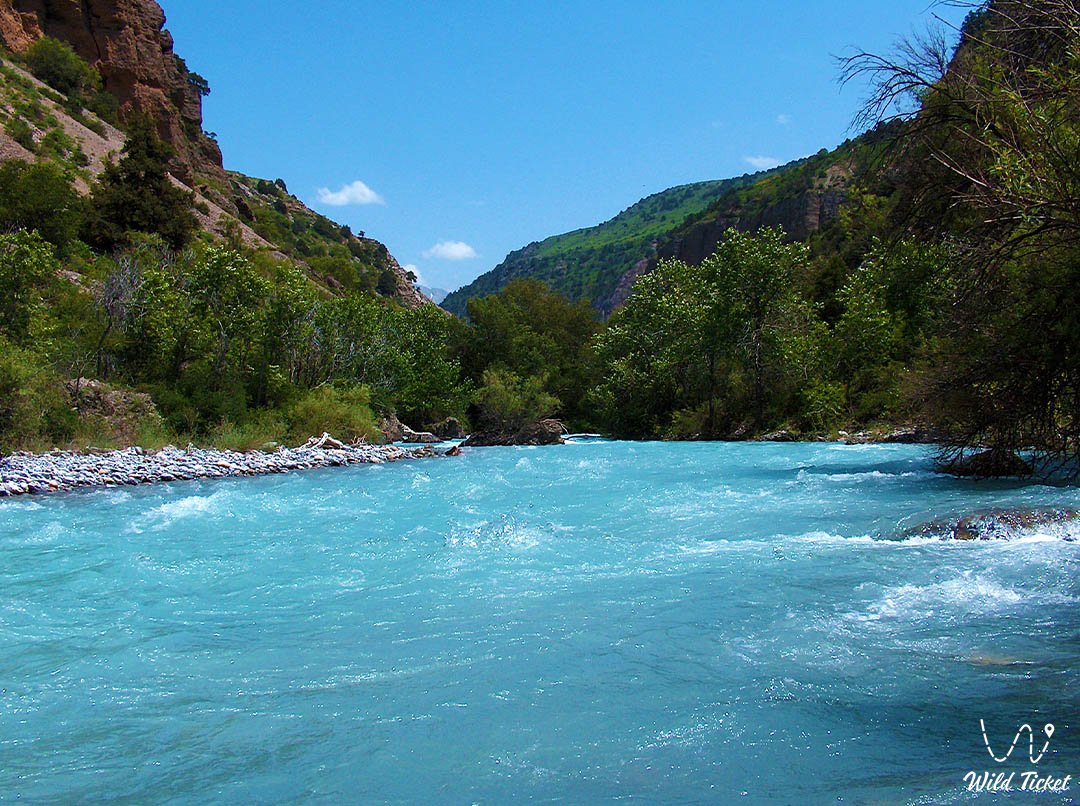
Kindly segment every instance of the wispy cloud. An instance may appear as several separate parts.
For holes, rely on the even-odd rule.
[[[358,180],[342,187],[339,191],[332,191],[327,188],[320,188],[317,192],[318,201],[323,204],[334,206],[367,205],[372,204],[385,204],[384,199],[362,181]]]
[[[776,116],[776,123],[782,126],[787,126],[792,122],[792,118],[790,114],[782,113]]]
[[[747,156],[743,158],[746,163],[759,170],[765,170],[777,167],[781,164],[780,160],[771,156]]]
[[[441,241],[422,253],[424,258],[437,258],[449,260],[464,260],[478,257],[478,254],[473,247],[462,241]]]

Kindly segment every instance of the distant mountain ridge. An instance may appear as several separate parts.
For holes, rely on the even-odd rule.
[[[415,286],[419,292],[436,304],[440,304],[450,293],[448,290],[440,288],[434,288],[422,285]]]
[[[705,209],[726,191],[753,183],[773,172],[763,171],[732,179],[706,181],[673,187],[640,200],[608,221],[598,225],[547,238],[510,253],[498,266],[447,296],[441,306],[454,313],[464,315],[468,298],[494,294],[517,276],[539,279],[574,300],[588,298],[601,311],[610,312],[611,298],[623,276],[641,260],[655,256],[655,249],[674,230]]]
[[[823,149],[815,155],[793,161],[776,168],[725,180],[716,180],[675,187],[647,197],[603,224],[551,237],[510,253],[497,267],[446,297],[441,306],[456,314],[465,315],[468,299],[498,292],[513,278],[526,277],[541,280],[573,301],[588,298],[601,315],[608,316],[625,302],[637,277],[651,270],[659,259],[676,258],[695,265],[712,253],[727,228],[753,232],[763,227],[781,227],[791,240],[804,241],[838,216],[857,174],[863,169],[865,147],[876,135],[869,133],[831,150]]]

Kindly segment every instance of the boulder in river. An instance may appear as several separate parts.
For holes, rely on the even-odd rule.
[[[1040,508],[1006,509],[997,508],[979,511],[957,519],[934,520],[909,530],[904,535],[908,537],[938,537],[944,540],[1008,540],[1016,537],[1022,532],[1059,527],[1080,521],[1080,510],[1069,508]],[[1071,540],[1071,536],[1065,533],[1064,539]]]
[[[1007,449],[993,448],[969,455],[961,455],[942,464],[942,471],[956,476],[976,478],[1015,477],[1028,477],[1034,472],[1032,466],[1015,452]]]
[[[475,447],[521,445],[542,445],[561,444],[565,442],[564,436],[568,431],[561,421],[553,419],[544,419],[537,422],[528,424],[516,431],[483,431],[474,433],[463,443],[463,447]]]
[[[785,429],[781,429],[764,434],[759,438],[759,441],[774,442],[791,442],[796,440],[795,436],[789,431]]]
[[[391,412],[380,419],[377,425],[383,436],[385,442],[388,443],[402,441],[404,433],[404,426],[394,413]]]
[[[933,429],[919,426],[900,426],[892,429],[878,438],[878,442],[889,444],[901,443],[906,444],[932,444],[942,442],[944,438],[943,434]]]
[[[436,435],[430,432],[417,432],[407,426],[402,425],[402,429],[403,433],[400,441],[404,443],[413,444],[427,444],[436,443],[441,441]]]

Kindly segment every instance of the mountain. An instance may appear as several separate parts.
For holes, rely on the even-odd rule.
[[[232,241],[304,264],[312,280],[330,294],[352,287],[370,288],[411,308],[428,304],[384,245],[312,211],[288,191],[283,181],[252,178],[226,170],[216,141],[203,130],[202,99],[210,90],[208,82],[175,53],[162,8],[153,0],[0,0],[0,40],[5,48],[0,91],[4,125],[0,135],[0,160],[58,161],[75,175],[75,185],[83,194],[125,144],[124,126],[136,117],[147,116],[174,154],[166,167],[177,183],[193,191],[199,229],[213,238]],[[29,74],[19,61],[45,36],[67,44],[100,75],[100,87],[80,106]]]
[[[838,216],[856,177],[868,170],[878,149],[873,145],[884,136],[879,132],[872,132],[836,147],[773,169],[726,180],[704,182],[672,188],[643,199],[604,224],[551,237],[511,253],[496,268],[451,294],[440,304],[453,313],[464,315],[468,299],[498,292],[516,277],[536,278],[575,301],[586,298],[605,317],[626,302],[635,279],[654,268],[658,259],[676,258],[695,265],[713,252],[724,231],[731,228],[752,233],[763,227],[781,227],[790,240],[805,241]]]
[[[467,299],[496,293],[514,278],[525,277],[542,280],[554,289],[574,300],[589,298],[600,311],[607,313],[614,308],[613,297],[622,278],[641,261],[654,257],[656,247],[666,236],[693,216],[700,213],[727,190],[753,183],[772,172],[764,171],[729,180],[709,181],[674,187],[642,199],[603,224],[547,238],[510,253],[500,264],[471,283],[453,292],[441,303],[444,308],[458,315],[465,315]]]
[[[449,294],[450,292],[445,289],[428,287],[421,285],[416,287],[422,294],[436,304],[442,303]]]

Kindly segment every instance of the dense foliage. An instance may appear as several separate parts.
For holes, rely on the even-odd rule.
[[[873,89],[866,110],[867,117],[907,116],[906,132],[894,151],[905,168],[898,207],[911,231],[924,242],[949,241],[956,243],[951,292],[941,301],[942,320],[920,376],[919,398],[928,417],[947,428],[951,444],[959,452],[984,444],[1002,451],[1034,447],[1043,469],[1080,456],[1080,332],[1075,315],[1080,264],[1080,16],[1074,0],[996,1],[976,8],[965,23],[961,43],[950,62],[944,43],[933,38],[906,42],[893,58],[861,53],[847,63],[848,75],[870,76]]]
[[[455,349],[467,379],[480,388],[482,398],[486,389],[496,383],[502,391],[516,389],[523,401],[522,409],[545,409],[543,416],[558,414],[576,426],[585,427],[593,420],[585,397],[594,380],[591,339],[600,327],[594,312],[587,302],[572,303],[537,280],[514,280],[499,294],[468,301],[470,325],[456,325]],[[546,406],[531,402],[542,392]]]
[[[119,107],[116,98],[102,89],[103,81],[98,71],[79,56],[67,43],[45,36],[34,42],[24,55],[25,63],[32,74],[65,97],[65,107],[77,114],[82,107],[89,109],[103,119],[113,123],[117,122]]]

